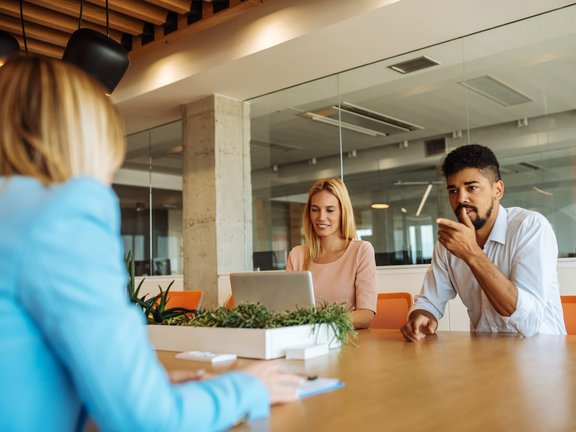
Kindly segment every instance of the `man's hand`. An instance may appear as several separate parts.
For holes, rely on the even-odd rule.
[[[424,339],[428,335],[435,334],[438,324],[437,320],[430,312],[423,310],[415,310],[410,315],[408,321],[400,330],[407,341],[416,342]]]
[[[446,249],[459,258],[465,260],[481,251],[476,239],[476,231],[474,226],[467,213],[465,208],[460,209],[460,220],[463,222],[457,222],[442,218],[438,218],[436,221],[439,227],[438,236],[439,241]]]

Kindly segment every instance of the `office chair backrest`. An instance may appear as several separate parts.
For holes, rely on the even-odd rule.
[[[182,307],[188,309],[194,309],[196,310],[200,308],[202,300],[203,292],[202,290],[189,290],[185,291],[171,291],[168,293],[167,308]]]
[[[408,312],[413,302],[412,294],[408,292],[393,292],[389,293],[378,293],[377,306],[377,310],[376,315],[372,321],[370,328],[390,329],[400,329],[406,322]]]
[[[576,295],[572,295],[568,296],[561,296],[561,299],[564,317],[566,329],[569,335],[576,335]]]

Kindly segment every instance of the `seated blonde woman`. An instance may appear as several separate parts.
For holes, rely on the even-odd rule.
[[[311,270],[316,300],[338,303],[346,303],[351,309],[351,320],[356,329],[368,328],[375,314],[377,299],[375,273],[375,260],[374,249],[369,242],[356,239],[356,229],[352,207],[347,188],[341,180],[333,178],[318,180],[309,191],[306,205],[303,212],[303,224],[306,243],[292,249],[289,255],[286,268],[287,271],[298,271]]]

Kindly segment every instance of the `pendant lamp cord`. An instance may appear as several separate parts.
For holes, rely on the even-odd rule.
[[[84,1],[82,0],[80,2],[79,23],[78,24],[78,29],[80,29],[82,24],[83,8]]]
[[[106,0],[106,29],[107,35],[109,38],[109,2],[110,1]]]
[[[22,33],[24,45],[24,50],[26,55],[28,55],[27,40],[25,30],[24,20],[23,11],[23,0],[20,0],[20,13],[21,21]]]

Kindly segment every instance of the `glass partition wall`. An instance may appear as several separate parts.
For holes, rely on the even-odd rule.
[[[181,122],[175,122],[170,124],[128,136],[127,141],[128,149],[125,163],[115,178],[113,186],[120,199],[121,215],[121,230],[125,251],[130,251],[134,254],[136,275],[166,275],[183,273],[182,221],[181,136]]]
[[[560,258],[576,257],[576,28],[576,7],[570,7],[384,60],[250,100],[254,269],[283,269],[288,251],[302,242],[302,212],[309,188],[319,177],[342,177],[350,190],[359,236],[375,245],[377,265],[408,265],[429,263],[436,236],[436,217],[453,217],[439,167],[444,155],[452,148],[471,142],[491,147],[499,159],[506,188],[503,206],[519,206],[539,211],[549,219],[558,235]],[[139,261],[148,261],[148,267],[168,258],[172,273],[181,272],[181,126],[178,122],[129,137],[128,160],[115,186],[121,199],[126,248],[134,250]]]
[[[477,143],[491,147],[501,162],[506,189],[503,205],[524,207],[542,212],[551,222],[558,236],[560,257],[576,257],[576,110],[576,34],[572,23],[576,16],[576,9],[571,7],[385,60],[251,100],[252,157],[254,210],[254,246],[256,251],[269,251],[282,258],[294,246],[301,243],[301,211],[309,188],[316,179],[328,176],[342,177],[349,188],[360,236],[374,245],[378,265],[420,264],[430,262],[437,231],[435,220],[438,216],[455,218],[448,204],[444,180],[439,171],[443,156],[451,149],[467,143]]]

